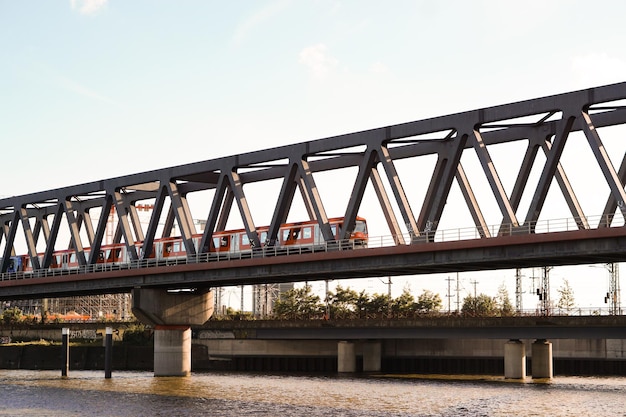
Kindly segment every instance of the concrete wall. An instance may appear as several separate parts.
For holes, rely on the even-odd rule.
[[[196,345],[205,346],[209,356],[214,357],[249,356],[337,356],[337,341],[320,340],[316,341],[267,340],[215,339],[197,339],[192,342]],[[382,340],[382,355],[396,357],[421,357],[425,356],[438,357],[503,357],[506,340],[494,339],[479,340],[475,339],[453,340],[433,339],[435,340]],[[622,359],[626,359],[626,339],[588,339],[580,340],[558,339],[553,341],[553,357],[558,358]],[[523,340],[526,350],[527,357],[532,357],[531,347],[534,340]],[[356,343],[356,355],[362,355],[361,344]]]

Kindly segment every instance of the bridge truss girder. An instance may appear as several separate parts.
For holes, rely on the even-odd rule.
[[[358,170],[344,212],[343,238],[350,236],[368,184],[374,189],[390,234],[397,245],[428,243],[437,229],[455,179],[475,225],[484,240],[493,237],[461,161],[461,156],[471,153],[477,158],[501,216],[501,226],[495,235],[505,235],[520,227],[532,230],[542,213],[551,183],[556,182],[579,229],[610,227],[614,217],[626,215],[625,192],[626,154],[618,170],[614,167],[597,129],[626,123],[626,83],[610,85],[406,123],[285,146],[8,198],[0,199],[0,271],[7,271],[11,256],[16,254],[16,237],[21,234],[34,269],[50,267],[54,250],[65,248],[73,249],[80,265],[94,264],[104,240],[108,214],[114,210],[116,222],[115,243],[124,243],[132,260],[150,257],[153,240],[172,234],[175,227],[180,233],[188,256],[208,252],[213,233],[224,230],[236,207],[244,228],[254,245],[273,245],[278,239],[279,226],[286,222],[298,189],[309,219],[317,221],[324,238],[333,239],[325,204],[316,183],[316,174],[350,168]],[[610,192],[606,200],[604,219],[596,225],[590,224],[561,164],[561,157],[572,132],[583,132],[595,158],[582,161],[599,167]],[[278,197],[263,203],[273,207],[267,242],[260,242],[245,189],[250,184],[274,181],[282,181]],[[527,144],[514,186],[508,195],[492,158],[490,150],[494,145],[523,141]],[[402,178],[396,166],[399,161],[431,155],[437,159],[431,177],[419,179],[428,183],[424,199],[420,202],[410,198],[404,186],[417,178]],[[188,197],[199,191],[213,191],[199,248],[194,247],[192,238],[197,232]],[[539,148],[546,157],[535,189],[528,188],[531,169],[537,166]],[[136,206],[147,201],[154,205],[147,227],[142,226]],[[526,213],[518,212],[522,195],[529,192],[533,195]],[[143,250],[138,252],[136,242],[143,242]]]

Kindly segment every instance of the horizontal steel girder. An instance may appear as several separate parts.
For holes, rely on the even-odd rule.
[[[626,260],[626,228],[607,228],[594,230],[551,233],[535,235],[507,236],[495,239],[432,243],[425,245],[411,245],[272,257],[198,263],[118,270],[85,274],[70,274],[28,279],[0,281],[0,300],[37,298],[42,295],[53,297],[106,293],[127,292],[134,288],[198,289],[237,285],[247,285],[282,282],[361,278],[376,276],[380,277],[530,267],[546,265],[569,265],[606,262],[618,262]]]

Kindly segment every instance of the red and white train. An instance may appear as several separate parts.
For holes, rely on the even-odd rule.
[[[326,244],[317,221],[309,221],[285,224],[280,227],[276,244],[273,248],[279,253],[287,249],[296,247],[309,248],[321,247]],[[209,254],[243,254],[252,252],[253,248],[248,235],[244,229],[214,232],[209,250]],[[181,237],[166,237],[155,240],[149,259],[153,260],[181,259],[186,257],[186,250]],[[125,243],[104,244],[101,248],[97,264],[125,264],[130,262]],[[66,270],[79,268],[76,252],[72,249],[55,251],[50,266],[46,269],[53,270]],[[366,220],[357,216],[354,229],[347,241],[342,242],[342,246],[353,248],[367,247],[368,235]],[[28,255],[13,256],[6,272],[32,271],[33,269]],[[330,218],[329,222],[334,239],[339,242],[344,218]],[[263,246],[267,239],[269,226],[257,228],[259,239]],[[195,234],[192,239],[197,253],[202,238],[202,234]],[[142,247],[142,242],[135,242],[137,253],[141,253]],[[85,256],[89,258],[89,248],[85,248]],[[44,254],[39,254],[41,260]]]

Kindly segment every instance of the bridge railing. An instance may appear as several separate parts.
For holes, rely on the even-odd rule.
[[[624,218],[619,213],[615,215],[605,215],[582,218],[568,218],[544,220],[522,225],[503,224],[481,227],[471,227],[441,230],[425,231],[418,234],[390,235],[374,237],[370,236],[366,246],[359,242],[349,240],[328,242],[310,246],[266,247],[250,251],[236,252],[214,252],[175,258],[134,260],[126,263],[101,263],[70,269],[41,269],[32,271],[16,272],[11,272],[0,274],[0,281],[82,274],[88,273],[157,267],[164,266],[229,261],[245,259],[297,255],[325,252],[335,252],[341,250],[355,250],[367,247],[371,248],[399,246],[403,242],[407,244],[419,244],[431,242],[440,242],[492,238],[504,236],[550,233],[606,227],[615,227],[624,226]]]

